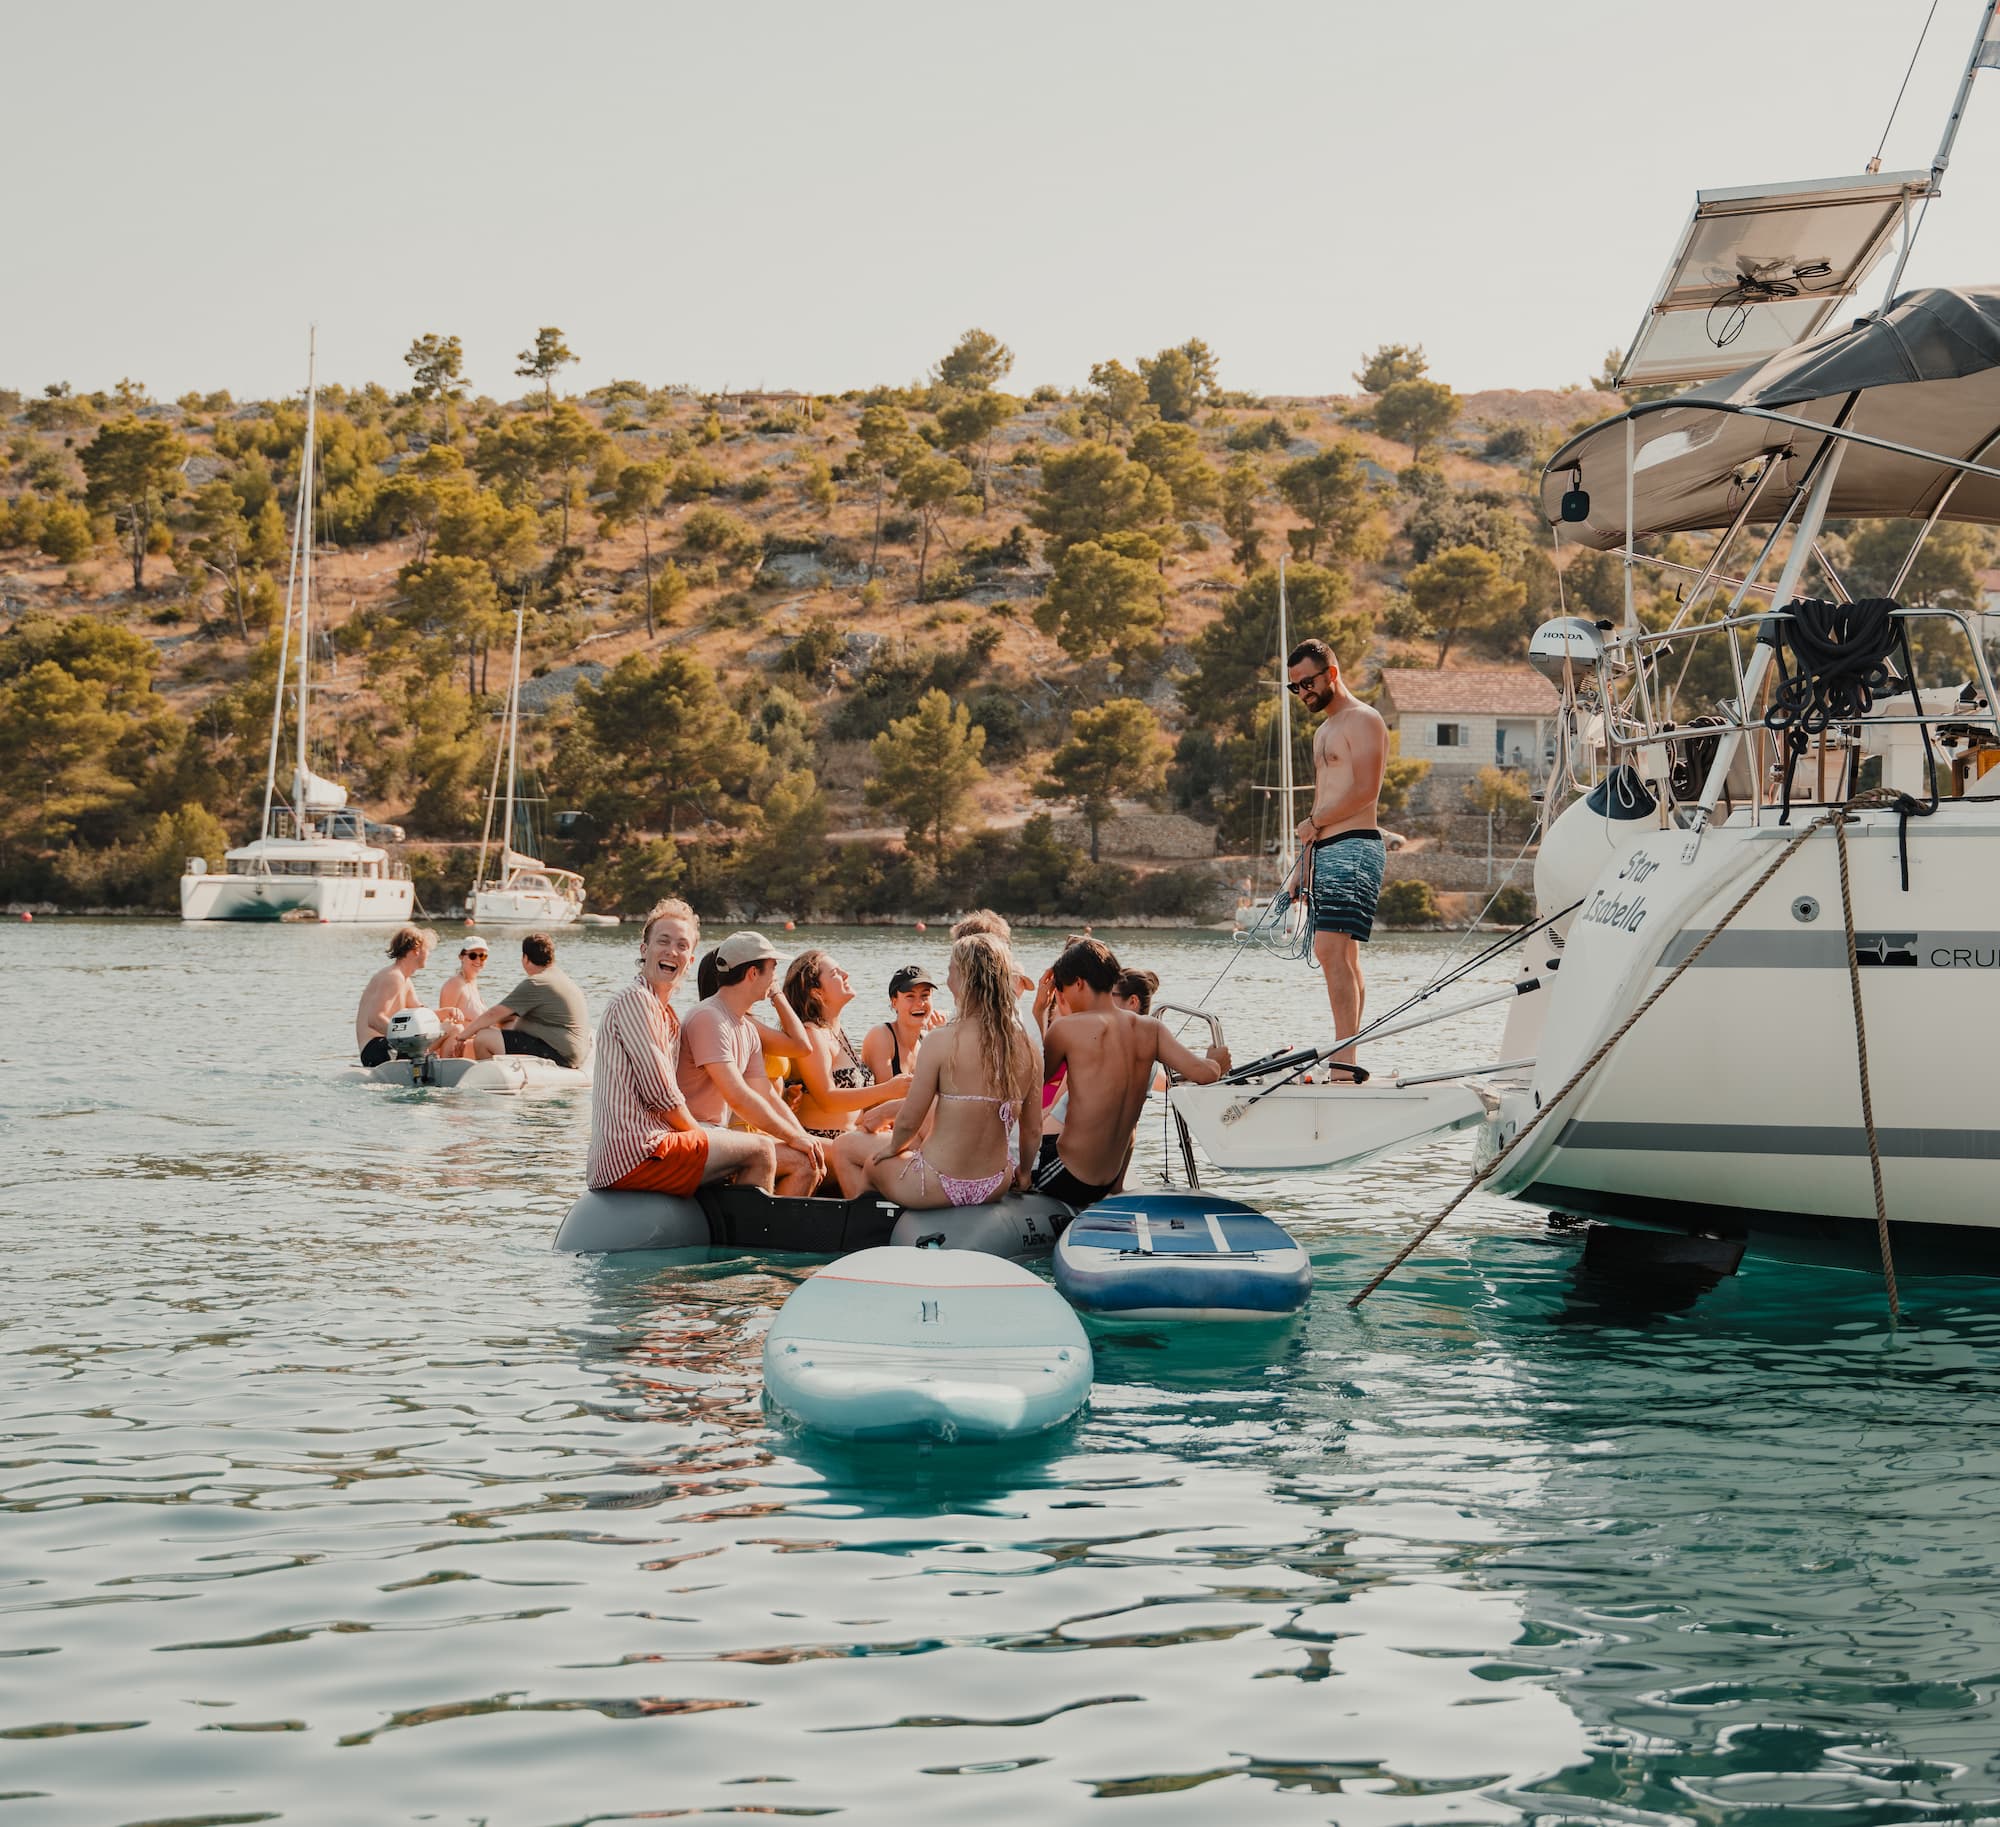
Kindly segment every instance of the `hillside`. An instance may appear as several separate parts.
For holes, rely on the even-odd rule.
[[[435,910],[464,882],[478,836],[516,601],[527,602],[524,700],[536,795],[568,828],[538,832],[546,855],[590,870],[594,905],[632,907],[670,884],[721,907],[866,914],[979,899],[1088,914],[1205,912],[1237,864],[1088,861],[1087,826],[1143,801],[1213,829],[1224,857],[1268,840],[1271,646],[1272,565],[1290,547],[1295,633],[1324,633],[1364,688],[1381,666],[1517,653],[1554,591],[1525,494],[1536,462],[1566,429],[1617,406],[1592,392],[1455,395],[1408,374],[1426,398],[1246,398],[1221,392],[1202,344],[1096,370],[1087,388],[1007,396],[1005,350],[973,331],[919,385],[835,398],[793,393],[700,397],[623,382],[576,399],[560,393],[560,332],[545,385],[512,402],[461,398],[445,338],[412,346],[413,389],[323,387],[314,571],[316,761],[373,814],[407,826],[421,897]],[[0,474],[0,886],[11,899],[166,906],[182,854],[248,836],[260,794],[304,413],[299,402],[239,403],[220,393],[161,404],[128,383],[114,396],[0,394],[7,462]],[[1468,548],[1484,555],[1488,601],[1465,601],[1447,628],[1406,590],[1413,567]]]

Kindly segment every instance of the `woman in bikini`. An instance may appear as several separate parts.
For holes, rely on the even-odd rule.
[[[887,1141],[852,1130],[834,1146],[834,1165],[844,1193],[851,1198],[872,1188],[903,1207],[923,1209],[984,1204],[1013,1186],[1024,1189],[1037,1153],[1041,1134],[1039,1049],[1020,1020],[1015,1004],[1014,968],[1006,947],[988,935],[973,934],[953,944],[947,983],[958,1013],[918,1051],[912,1082]],[[918,1146],[919,1131],[935,1108],[933,1133]]]
[[[821,949],[802,951],[792,962],[784,978],[783,993],[799,1015],[812,1051],[789,1063],[804,1089],[795,1111],[802,1126],[816,1136],[835,1141],[861,1122],[867,1129],[879,1129],[894,1116],[893,1109],[884,1110],[905,1095],[911,1082],[908,1072],[877,1083],[876,1075],[864,1062],[841,1026],[841,1014],[855,997],[848,973]]]

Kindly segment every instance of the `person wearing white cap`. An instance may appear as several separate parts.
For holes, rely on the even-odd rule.
[[[478,986],[478,978],[488,960],[489,943],[475,933],[464,938],[458,953],[458,968],[439,990],[436,1007],[441,1015],[448,1011],[456,1012],[462,1024],[483,1014],[486,1006]],[[459,1057],[463,1043],[452,1038],[437,1049],[440,1056]]]
[[[714,952],[718,988],[692,1011],[682,1025],[677,1081],[692,1116],[705,1126],[754,1128],[776,1142],[776,1191],[779,1196],[810,1197],[827,1171],[824,1145],[806,1131],[773,1090],[764,1063],[765,1053],[795,1059],[811,1053],[811,1042],[798,1015],[781,993],[778,972],[781,956],[762,934],[747,930],[730,935]],[[752,1018],[751,1009],[768,999],[780,1024],[775,1027]]]

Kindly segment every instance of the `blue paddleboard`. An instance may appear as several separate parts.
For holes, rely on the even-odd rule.
[[[1128,1320],[1267,1321],[1285,1318],[1303,1307],[1311,1292],[1311,1266],[1306,1252],[1272,1219],[1240,1203],[1205,1193],[1123,1194],[1089,1207],[1067,1227],[1057,1245],[1054,1264],[1056,1286],[1079,1311],[1100,1319]]]

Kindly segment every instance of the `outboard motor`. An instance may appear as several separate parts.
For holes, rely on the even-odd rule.
[[[390,1018],[386,1032],[386,1043],[392,1058],[418,1064],[426,1060],[443,1037],[443,1025],[434,1010],[420,1007],[398,1011]]]
[[[1581,616],[1560,616],[1543,623],[1531,638],[1527,662],[1560,691],[1573,694],[1577,681],[1585,679],[1595,680],[1606,651],[1600,624]]]

